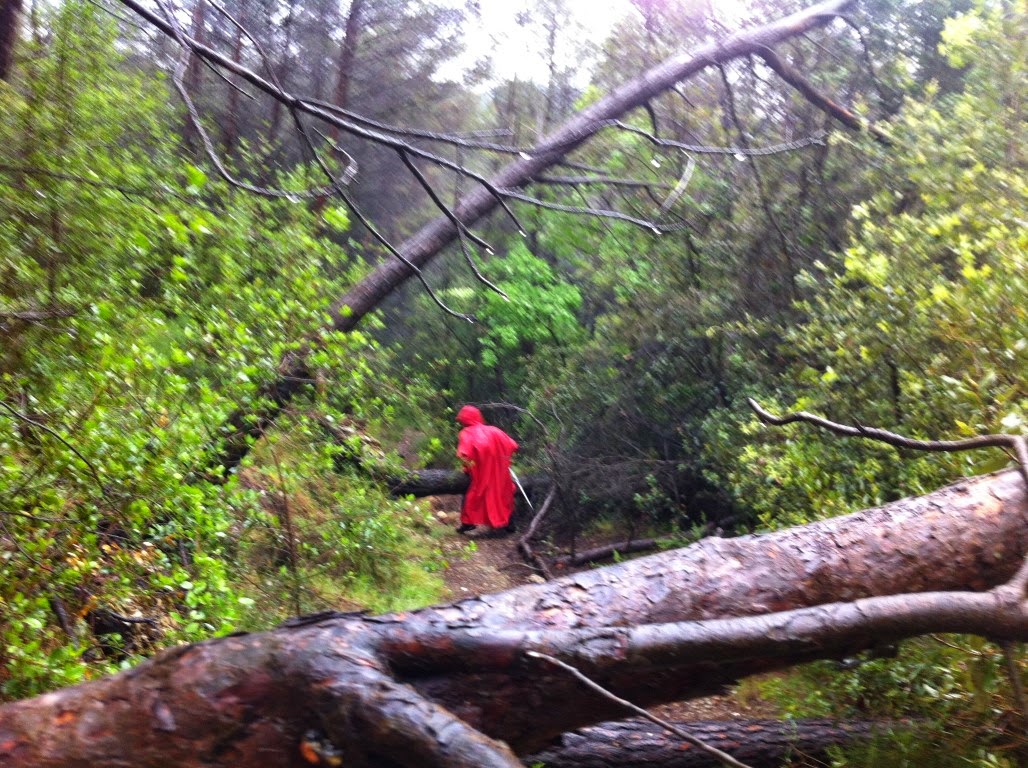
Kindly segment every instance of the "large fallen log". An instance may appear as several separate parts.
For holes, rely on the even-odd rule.
[[[728,753],[752,768],[779,768],[789,758],[821,758],[829,747],[866,740],[893,727],[910,728],[910,724],[867,721],[838,722],[822,719],[784,721],[783,720],[695,721],[675,724],[706,743]],[[642,720],[632,719],[578,730],[561,736],[558,744],[524,759],[526,766],[541,763],[550,768],[720,768],[719,759],[681,740],[655,724]]]
[[[386,480],[390,493],[394,496],[409,496],[421,497],[441,495],[453,495],[464,494],[468,489],[470,481],[468,474],[455,470],[423,469],[414,471],[400,477],[390,478]]]
[[[413,612],[374,617],[343,615],[316,616],[270,632],[222,638],[175,649],[120,675],[0,707],[0,764],[10,768],[90,766],[302,766],[305,737],[312,728],[323,733],[342,754],[343,765],[478,768],[522,766],[515,756],[541,750],[563,731],[625,716],[621,706],[592,691],[535,652],[572,664],[611,691],[645,706],[718,692],[741,677],[815,659],[850,655],[878,644],[930,632],[972,632],[1000,640],[1028,640],[1024,589],[1028,571],[1018,571],[1028,549],[1028,495],[1016,471],[961,482],[928,495],[848,516],[759,536],[705,539],[693,546],[536,585]]]

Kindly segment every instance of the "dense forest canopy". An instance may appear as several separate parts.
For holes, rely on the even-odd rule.
[[[165,649],[324,610],[403,610],[441,601],[446,563],[429,503],[390,492],[404,472],[456,469],[454,413],[470,401],[520,441],[519,468],[537,508],[553,489],[544,535],[555,552],[586,538],[665,538],[668,548],[707,533],[771,532],[884,504],[1011,465],[1010,450],[926,453],[877,441],[837,439],[801,426],[769,429],[747,405],[749,397],[777,412],[806,411],[927,441],[1028,433],[1028,304],[1024,85],[1028,44],[1024,3],[1001,0],[862,0],[807,17],[801,31],[773,20],[805,9],[803,3],[627,1],[603,39],[593,41],[571,0],[526,0],[518,8],[516,32],[530,42],[530,73],[463,53],[481,10],[477,4],[415,0],[243,0],[164,3],[0,0],[0,701],[13,701],[106,675]],[[912,640],[898,659],[877,659],[842,670],[813,665],[759,684],[790,716],[900,718],[928,721],[926,735],[894,734],[869,749],[833,754],[838,766],[890,760],[939,765],[1019,765],[1024,756],[1023,653],[968,636]]]

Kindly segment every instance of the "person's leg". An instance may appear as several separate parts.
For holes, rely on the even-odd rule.
[[[464,534],[474,529],[476,526],[466,521],[465,514],[465,507],[467,499],[466,493],[462,498],[460,524],[456,530],[458,534]]]

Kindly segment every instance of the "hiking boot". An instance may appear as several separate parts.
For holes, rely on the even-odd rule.
[[[472,524],[461,524],[456,530],[458,534],[464,534],[476,528],[476,526]]]

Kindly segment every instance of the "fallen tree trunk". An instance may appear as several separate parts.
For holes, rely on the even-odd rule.
[[[380,472],[376,474],[388,488],[391,495],[397,497],[410,495],[418,498],[439,495],[460,495],[466,493],[470,482],[468,474],[455,470],[431,469],[411,470],[402,476],[382,476]],[[522,486],[530,496],[538,496],[550,485],[550,479],[544,475],[518,476]]]
[[[673,540],[669,538],[645,538],[612,543],[580,551],[573,554],[559,556],[554,559],[554,566],[561,568],[576,567],[622,555],[649,551],[663,546],[668,547]],[[728,528],[742,521],[743,516],[731,516],[720,520],[710,521],[696,531],[689,540],[694,541],[716,533],[720,534],[724,528]],[[678,539],[680,545],[685,543]]]
[[[451,470],[444,470],[422,469],[397,478],[390,478],[386,480],[391,496],[404,496],[409,495],[418,497],[441,495],[457,495],[466,493],[470,482],[469,476],[463,472]]]
[[[625,715],[620,705],[591,691],[538,653],[570,663],[616,694],[645,706],[718,692],[741,677],[815,659],[845,656],[879,644],[930,632],[972,632],[1000,640],[1028,640],[1027,569],[1017,571],[1028,549],[1028,495],[1016,471],[961,482],[928,495],[848,516],[759,536],[705,539],[693,546],[545,583],[413,612],[376,617],[333,615],[309,618],[271,632],[223,638],[172,650],[121,675],[0,707],[0,764],[13,768],[60,766],[301,766],[305,733],[320,730],[343,754],[343,766],[521,767],[515,755],[542,750],[558,733]]]
[[[612,558],[616,555],[631,554],[653,550],[659,546],[661,539],[646,538],[605,545],[580,551],[573,555],[563,555],[554,559],[554,566],[565,568],[580,566],[604,559]]]
[[[866,740],[893,727],[910,728],[909,724],[866,721],[837,722],[823,719],[789,721],[768,720],[700,721],[674,724],[706,743],[732,755],[752,768],[778,768],[789,758],[821,758],[829,747]],[[721,764],[718,759],[677,738],[655,724],[642,720],[626,720],[583,729],[562,735],[559,745],[534,754],[524,760],[526,766],[541,762],[548,768],[645,768],[655,766],[662,768],[718,768]]]
[[[523,188],[617,119],[711,66],[717,66],[738,58],[757,54],[768,47],[826,25],[853,5],[856,0],[826,0],[814,6],[756,28],[742,31],[696,50],[674,56],[653,67],[576,114],[521,157],[500,169],[489,181],[492,189],[479,185],[464,196],[452,211],[464,227],[470,227],[500,207],[500,198],[495,191],[507,192]],[[326,331],[351,331],[366,315],[459,237],[451,217],[441,214],[396,249],[399,258],[387,260],[331,305]],[[312,378],[304,353],[291,353],[281,361],[274,379],[263,386],[255,396],[251,406],[238,408],[220,429],[225,443],[212,459],[211,466],[227,472],[237,466],[248,452],[253,441],[264,433],[285,406]],[[287,97],[247,70],[240,70],[215,52],[201,46],[194,52],[247,80],[251,85],[280,100]],[[151,24],[173,37],[171,26],[132,0],[121,0]],[[291,106],[326,121],[332,116],[295,98]]]
[[[353,430],[346,431],[322,418],[315,418],[322,429],[342,451],[334,457],[333,462],[337,472],[353,468],[385,485],[393,497],[413,496],[418,498],[441,495],[463,495],[470,485],[470,476],[460,470],[434,469],[409,470],[401,474],[385,466],[383,461],[368,457],[361,447],[350,443],[353,438],[360,437],[358,432]],[[523,485],[526,489],[549,482],[545,478],[532,476],[523,479]]]

